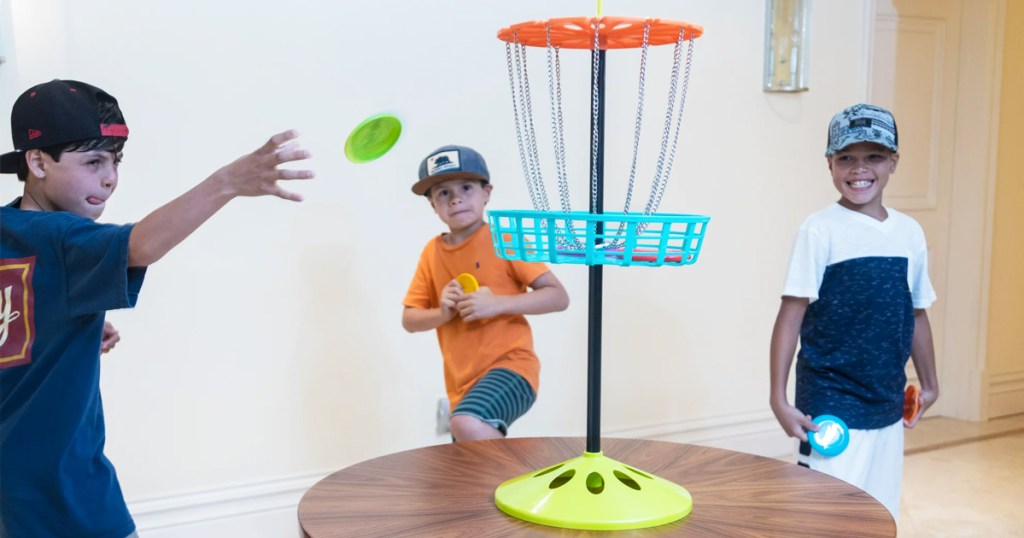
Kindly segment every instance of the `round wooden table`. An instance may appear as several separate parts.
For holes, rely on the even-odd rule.
[[[462,536],[477,538],[501,536],[607,536],[609,531],[582,531],[531,524],[503,513],[494,504],[494,491],[505,480],[583,455],[585,438],[517,438],[431,446],[392,454],[362,462],[329,475],[307,491],[298,505],[298,519],[305,538],[345,537]],[[895,537],[896,524],[884,506],[858,488],[824,474],[791,463],[729,450],[659,441],[605,438],[600,445],[605,456],[684,486],[693,497],[693,511],[681,520],[652,528],[612,532],[617,536],[670,536],[791,537],[800,536]]]

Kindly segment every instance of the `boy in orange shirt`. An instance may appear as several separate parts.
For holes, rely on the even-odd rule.
[[[455,442],[505,437],[510,425],[533,405],[538,388],[540,364],[534,351],[530,327],[524,316],[566,310],[569,300],[565,288],[545,264],[505,260],[496,255],[489,226],[483,221],[483,211],[493,189],[484,158],[472,149],[461,146],[445,146],[436,150],[423,160],[419,169],[419,179],[411,188],[415,194],[425,196],[449,231],[430,240],[422,251],[416,271],[405,298],[402,325],[409,333],[436,329],[443,360],[446,388],[451,407],[451,431]],[[467,293],[455,278],[462,273],[472,274],[481,286],[477,291]]]

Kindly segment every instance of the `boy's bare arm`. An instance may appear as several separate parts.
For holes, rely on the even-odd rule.
[[[406,307],[403,311],[402,326],[408,333],[432,330],[446,323],[456,316],[456,301],[463,291],[457,280],[452,280],[442,289],[439,308],[420,308]]]
[[[402,320],[402,325],[405,330],[410,333],[419,332],[435,329],[450,320],[452,318],[445,319],[440,308],[427,309],[419,308],[405,307],[403,311]]]
[[[283,189],[277,184],[278,180],[314,178],[313,171],[279,169],[277,165],[310,158],[309,152],[287,143],[298,136],[297,132],[290,130],[273,136],[268,142],[254,152],[244,156],[218,170],[205,180],[184,194],[146,216],[134,226],[129,241],[129,267],[141,267],[153,264],[197,229],[214,214],[235,197],[271,195],[294,201],[301,201],[301,196]]]
[[[811,417],[804,414],[788,402],[786,391],[791,366],[796,350],[801,324],[808,305],[808,299],[787,296],[783,296],[772,334],[770,352],[770,405],[778,421],[789,436],[797,438],[803,441],[807,441],[806,430],[817,431],[817,426],[813,424]]]
[[[504,314],[531,315],[550,313],[565,310],[569,304],[569,298],[565,289],[557,277],[549,271],[536,278],[530,285],[533,291],[512,295],[494,295],[486,285],[473,293],[460,295],[456,304],[459,315],[466,321],[488,318]]]
[[[934,348],[930,324],[927,313],[924,309],[914,309],[914,331],[912,339],[911,356],[918,378],[921,384],[920,398],[921,408],[912,421],[906,423],[906,427],[913,427],[928,408],[938,399],[939,391],[934,354]]]

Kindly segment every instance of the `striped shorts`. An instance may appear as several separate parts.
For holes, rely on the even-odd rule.
[[[451,415],[470,415],[499,430],[503,435],[507,435],[508,427],[517,419],[528,411],[536,399],[533,389],[523,377],[513,371],[502,368],[496,368],[489,371],[475,384],[452,412]]]

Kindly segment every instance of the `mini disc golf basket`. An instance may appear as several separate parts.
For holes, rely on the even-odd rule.
[[[603,456],[600,448],[601,324],[603,265],[638,266],[687,265],[696,263],[709,217],[698,215],[657,213],[673,163],[680,130],[693,50],[693,40],[703,33],[702,27],[678,21],[620,17],[576,17],[519,23],[501,30],[497,37],[505,42],[517,139],[524,172],[534,210],[489,210],[488,218],[497,255],[505,259],[589,265],[589,300],[587,445],[584,455],[504,482],[495,491],[496,505],[507,514],[530,522],[564,528],[606,530],[647,528],[675,521],[690,513],[693,499],[684,487]],[[624,210],[616,214],[603,211],[605,54],[608,49],[640,48],[639,90],[631,166]],[[590,211],[571,211],[563,130],[560,49],[588,49],[592,52],[590,175]],[[668,101],[658,160],[649,198],[642,212],[630,212],[643,112],[647,52],[650,45],[675,44]],[[547,50],[547,68],[555,165],[562,211],[551,211],[537,151],[525,47],[541,47]]]

